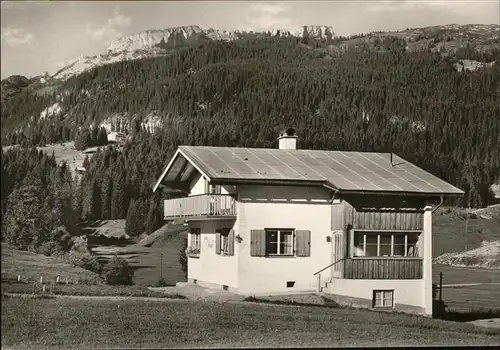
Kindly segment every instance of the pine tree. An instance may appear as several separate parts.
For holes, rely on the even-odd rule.
[[[113,179],[112,185],[111,206],[111,219],[122,219],[126,217],[127,213],[128,205],[127,196],[124,177],[122,171],[119,171]]]
[[[108,220],[106,219],[111,219],[112,186],[113,182],[111,177],[108,172],[104,177],[102,182],[101,193],[102,209],[102,215],[101,219]]]

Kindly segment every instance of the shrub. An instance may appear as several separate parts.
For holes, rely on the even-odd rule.
[[[58,256],[63,255],[64,251],[62,247],[59,243],[52,240],[48,240],[50,241],[43,242],[36,250],[37,253],[40,254],[47,256]]]
[[[180,255],[179,260],[178,260],[181,266],[181,268],[185,276],[186,279],[187,277],[188,265],[188,261],[186,253],[186,251],[188,247],[188,241],[187,237],[186,237],[183,242],[183,245],[180,250]]]
[[[100,273],[101,269],[101,266],[97,258],[89,252],[87,251],[76,250],[72,250],[69,254],[69,261],[72,265],[80,267],[88,270],[93,272]]]
[[[133,284],[132,280],[134,272],[133,270],[126,260],[123,259],[116,256],[114,256],[105,266],[103,270],[103,276],[106,280],[108,284],[113,285],[131,285]]]
[[[76,266],[98,273],[101,271],[101,266],[97,258],[92,254],[88,248],[87,240],[83,237],[77,237],[74,241],[72,247],[70,251],[68,260],[72,265]]]
[[[158,287],[164,287],[168,285],[165,279],[164,278],[160,278],[157,282],[155,286]]]

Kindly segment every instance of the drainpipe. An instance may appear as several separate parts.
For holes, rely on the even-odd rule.
[[[435,211],[441,207],[444,201],[444,197],[442,194],[440,197],[440,202],[433,210],[432,208],[432,213],[433,215]]]
[[[326,184],[323,184],[324,187],[333,192],[332,197],[329,202],[330,204],[334,202],[333,201],[338,193],[339,193],[339,190],[332,187],[325,183]]]

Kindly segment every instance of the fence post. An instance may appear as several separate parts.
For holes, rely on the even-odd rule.
[[[40,276],[40,283],[44,284],[43,283],[43,276]]]
[[[17,281],[20,282],[21,280],[21,275],[18,275],[17,277]]]
[[[160,257],[161,261],[160,266],[160,279],[163,279],[163,273],[162,275],[163,267],[163,253],[160,253]]]
[[[317,280],[318,278],[318,284],[317,291],[320,292],[321,292],[321,274],[318,274]]]
[[[443,276],[443,272],[440,272],[439,290],[439,300],[442,301],[442,286]]]

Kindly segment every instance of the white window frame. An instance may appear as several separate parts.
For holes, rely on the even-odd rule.
[[[387,309],[394,308],[395,302],[394,294],[394,290],[374,290],[373,293],[372,307],[374,308],[381,309]],[[388,305],[385,305],[385,300],[390,300],[392,304]],[[376,298],[378,293],[380,293],[380,298]],[[377,304],[377,300],[380,300],[380,304]],[[389,294],[390,298],[386,296]]]
[[[412,232],[410,231],[406,232],[384,231],[367,231],[353,230],[352,234],[351,257],[354,258],[364,257],[369,258],[384,258],[397,257],[412,258],[416,258],[419,256],[408,256],[409,241],[408,236],[411,235],[416,235],[418,236],[422,233],[419,231]],[[377,256],[366,256],[367,237],[368,235],[373,236],[377,235]],[[390,235],[391,239],[391,251],[390,255],[386,255],[382,256],[380,254],[381,247],[380,242],[380,235]],[[404,255],[394,255],[394,246],[395,236],[404,236]],[[360,246],[362,249],[363,255],[356,255],[355,252],[357,247],[359,249]],[[360,236],[359,240],[361,244],[357,246],[354,245],[356,235]]]
[[[193,249],[198,249],[201,253],[201,229],[199,228],[191,228],[191,229],[190,233],[191,237],[190,247]]]
[[[294,256],[295,254],[295,238],[295,230],[293,229],[265,229],[265,238],[266,256]],[[283,253],[280,251],[281,241],[281,233],[289,233],[291,236],[291,253]],[[277,246],[277,250],[276,248],[277,253],[270,253],[267,251],[268,241],[268,234],[272,232],[276,232],[277,234],[277,240],[276,244]]]

